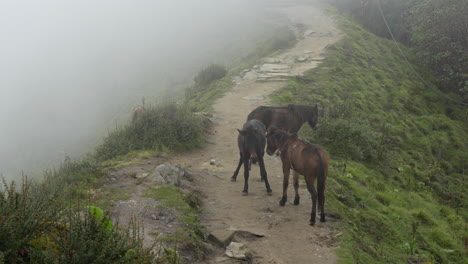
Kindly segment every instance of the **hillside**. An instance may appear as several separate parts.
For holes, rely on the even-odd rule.
[[[320,120],[321,126],[316,132],[304,127],[299,136],[323,145],[330,153],[332,160],[328,197],[334,211],[341,215],[345,235],[339,251],[342,263],[466,263],[467,226],[466,195],[467,185],[464,175],[468,158],[468,135],[467,109],[444,99],[440,94],[424,84],[407,65],[393,42],[371,34],[352,21],[339,17],[339,25],[346,35],[344,39],[328,49],[326,58],[320,66],[290,80],[287,86],[273,95],[275,103],[283,105],[290,103],[321,104],[324,117]],[[430,75],[422,67],[416,67],[427,81],[432,82]],[[408,57],[412,57],[411,51],[401,46]]]

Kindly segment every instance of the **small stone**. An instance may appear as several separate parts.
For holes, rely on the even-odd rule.
[[[210,165],[215,165],[216,160],[215,159],[211,159],[210,161]]]
[[[150,173],[144,173],[140,175],[137,175],[136,178],[138,179],[143,179],[150,175]]]
[[[304,57],[300,57],[295,60],[298,62],[306,62],[307,60],[308,59]]]
[[[248,249],[244,244],[235,242],[231,242],[227,248],[226,249],[226,255],[232,258],[241,260],[245,260],[247,257]]]

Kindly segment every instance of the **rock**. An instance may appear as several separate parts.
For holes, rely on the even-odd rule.
[[[250,72],[250,69],[245,69],[241,71],[242,74],[246,74],[246,73]]]
[[[210,161],[210,165],[215,165],[216,160],[215,159],[211,159]]]
[[[255,65],[251,67],[254,69],[258,69],[259,67],[259,65]]]
[[[242,81],[242,77],[238,76],[235,76],[231,78],[231,82],[238,84],[239,83]]]
[[[264,100],[265,98],[264,96],[260,95],[254,95],[252,96],[247,96],[243,97],[243,99],[248,100]]]
[[[140,175],[137,175],[136,178],[138,179],[143,179],[150,175],[150,173],[144,173]]]
[[[276,64],[281,62],[281,60],[277,58],[264,58],[263,61],[264,63],[271,64]]]
[[[244,244],[235,242],[231,242],[229,246],[226,249],[226,255],[232,258],[238,259],[241,260],[246,260],[249,251],[247,247]]]
[[[215,260],[216,263],[224,262],[230,259],[231,258],[225,257],[217,257]]]
[[[264,64],[260,67],[259,71],[264,72],[288,72],[289,70],[289,66],[285,64]]]
[[[308,59],[304,57],[303,57],[296,58],[296,61],[299,62],[306,62],[307,60]]]
[[[150,183],[159,184],[157,185],[166,184],[171,184],[176,186],[180,186],[180,182],[182,177],[186,176],[186,172],[177,166],[172,164],[162,164],[155,168],[153,173],[148,177],[147,178]]]
[[[305,37],[315,34],[316,32],[312,30],[306,30],[304,33],[304,37]]]
[[[230,244],[235,234],[235,232],[229,231],[214,231],[210,233],[207,238],[208,241],[213,244],[224,248]]]

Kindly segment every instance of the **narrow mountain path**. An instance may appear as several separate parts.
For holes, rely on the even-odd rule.
[[[292,25],[299,27],[302,35],[296,46],[272,58],[268,58],[241,77],[236,78],[236,86],[214,104],[214,125],[213,134],[208,139],[209,143],[203,149],[192,152],[180,154],[169,158],[170,163],[179,164],[195,177],[198,187],[205,194],[202,223],[210,233],[221,234],[237,230],[244,230],[263,235],[265,237],[243,241],[254,253],[254,263],[292,263],[296,264],[317,263],[336,263],[337,258],[334,252],[337,234],[336,224],[331,217],[324,223],[319,222],[313,227],[308,225],[311,206],[310,196],[301,181],[300,193],[302,197],[300,206],[293,206],[291,198],[283,208],[278,205],[282,190],[282,180],[281,161],[277,156],[265,158],[266,167],[273,192],[272,196],[267,195],[264,184],[260,180],[259,167],[253,164],[249,184],[249,196],[242,196],[243,180],[242,169],[237,182],[231,182],[230,178],[238,162],[237,133],[236,128],[241,128],[249,112],[259,105],[269,105],[268,95],[285,85],[284,77],[302,74],[306,70],[316,67],[320,62],[326,47],[343,37],[331,19],[324,12],[316,1],[303,2],[296,4],[278,1],[271,5],[275,12],[288,17]],[[214,257],[202,263],[220,263],[223,259]],[[293,197],[293,187],[290,183],[289,198]],[[209,163],[211,159],[215,159],[214,165]]]

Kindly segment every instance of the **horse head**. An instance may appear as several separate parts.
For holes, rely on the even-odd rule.
[[[281,129],[279,129],[275,127],[271,127],[268,132],[267,135],[267,151],[266,149],[267,154],[271,156],[272,155],[278,150],[282,150],[285,146],[288,140],[291,139],[297,138],[297,134],[290,134],[287,132]]]

